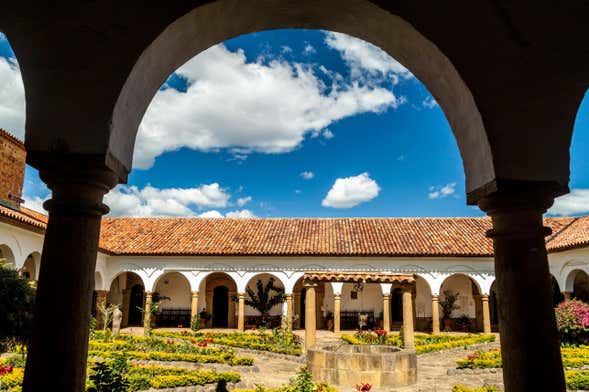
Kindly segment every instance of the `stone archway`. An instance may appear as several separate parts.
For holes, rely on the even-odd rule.
[[[11,248],[7,245],[4,244],[0,245],[0,261],[12,268],[15,268],[16,265],[15,260],[14,254]]]
[[[122,326],[138,326],[143,325],[143,321],[142,310],[145,304],[145,284],[139,275],[134,272],[126,271],[118,274],[111,280],[108,293],[106,295],[106,302],[109,304],[115,304],[119,306],[123,314]]]
[[[204,326],[220,328],[233,328],[237,327],[235,298],[237,294],[237,287],[236,283],[231,276],[223,272],[213,272],[206,277],[201,284],[205,293],[205,303],[204,314],[201,310],[201,322]],[[203,314],[205,317],[203,320]]]
[[[440,303],[445,300],[446,292],[458,293],[458,299],[455,304],[459,307],[450,314],[451,322],[445,321],[444,329],[471,331],[481,331],[483,328],[483,313],[481,297],[481,290],[477,282],[471,277],[465,274],[458,273],[449,276],[443,282],[440,288]],[[441,318],[444,319],[444,315],[440,314]]]
[[[281,325],[281,318],[283,314],[284,301],[275,305],[269,310],[267,320],[262,320],[260,311],[246,304],[244,311],[244,317],[245,327],[252,326],[260,326],[264,325],[270,328],[276,327]],[[250,293],[255,297],[258,297],[259,292],[258,284],[260,284],[263,290],[272,281],[274,287],[282,291],[282,298],[284,298],[285,286],[283,282],[276,274],[268,273],[259,273],[250,278],[246,285],[245,301],[252,300]],[[267,301],[275,297],[281,293],[279,291],[271,290],[269,291]]]
[[[153,299],[157,298],[161,299],[156,317],[156,325],[159,327],[189,327],[191,318],[191,302],[192,298],[190,284],[187,278],[182,274],[178,272],[166,272],[159,277],[154,285]]]

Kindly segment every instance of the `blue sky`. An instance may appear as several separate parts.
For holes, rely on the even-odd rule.
[[[153,216],[280,217],[287,216],[339,217],[346,216],[482,216],[478,208],[466,206],[463,169],[457,146],[443,112],[423,85],[407,70],[379,49],[365,42],[345,35],[306,30],[275,30],[238,37],[203,52],[171,75],[150,106],[140,128],[132,172],[127,185],[116,188],[106,199],[114,215]],[[569,215],[589,212],[589,163],[580,153],[589,150],[589,102],[586,98],[579,111],[571,153],[571,193],[551,212]],[[17,67],[7,40],[0,35],[0,81],[0,120],[0,126],[22,137],[24,126],[24,100]],[[33,168],[27,168],[24,193],[27,206],[37,208],[49,194]]]

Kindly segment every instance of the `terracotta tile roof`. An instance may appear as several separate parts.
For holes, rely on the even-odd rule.
[[[568,222],[567,226],[547,240],[547,248],[549,252],[553,252],[566,250],[574,248],[589,246],[589,216],[580,217],[572,219]]]
[[[485,218],[369,218],[317,219],[230,219],[176,218],[105,218],[102,226],[100,246],[117,254],[134,255],[225,255],[240,256],[247,255],[270,256],[461,256],[492,256],[492,243],[483,235],[490,226],[490,221]]]
[[[46,226],[47,218],[46,216],[22,207],[20,211],[7,207],[3,205],[0,205],[0,219],[7,220],[7,221],[22,225],[29,228],[32,228],[38,231],[39,230],[44,231]]]
[[[319,218],[225,219],[181,218],[103,218],[99,247],[104,252],[120,255],[264,256],[443,256],[447,257],[480,256],[492,256],[492,242],[484,236],[491,225],[489,218],[347,218],[323,219]],[[589,245],[589,216],[576,218],[546,218],[544,223],[553,229],[553,234],[547,238],[547,248],[550,253]],[[45,229],[48,216],[23,207],[19,211],[0,205],[0,219],[38,231]]]
[[[393,283],[410,284],[415,281],[415,276],[409,275],[377,272],[336,272],[314,271],[308,271],[304,273],[304,282],[361,282],[384,283]]]

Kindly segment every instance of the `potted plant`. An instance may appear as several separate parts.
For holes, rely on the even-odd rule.
[[[441,305],[445,332],[451,330],[452,321],[451,316],[454,311],[460,308],[456,303],[457,299],[458,301],[459,294],[458,292],[454,292],[450,290],[443,291],[444,299],[439,301],[440,307]]]
[[[205,310],[204,306],[200,313],[199,311],[200,320],[202,320],[204,325],[207,326],[209,321],[212,317],[212,315]]]

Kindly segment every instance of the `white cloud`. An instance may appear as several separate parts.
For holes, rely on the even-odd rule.
[[[372,76],[394,76],[393,81],[396,82],[396,78],[408,79],[413,77],[410,71],[394,59],[384,51],[376,46],[360,39],[340,33],[332,32],[326,32],[326,36],[325,41],[328,46],[340,52],[341,57],[350,67],[351,73],[353,78],[360,77],[363,73],[367,72]]]
[[[358,81],[348,82],[338,79],[331,79],[329,89],[322,80],[315,75],[313,66],[274,60],[267,64],[259,63],[247,63],[243,51],[231,52],[222,45],[218,45],[203,52],[182,66],[176,73],[185,78],[189,84],[186,93],[170,88],[158,92],[149,107],[141,124],[135,148],[134,167],[146,169],[152,166],[156,157],[167,151],[173,151],[183,147],[204,151],[214,151],[238,148],[240,157],[252,152],[271,153],[283,153],[291,151],[300,146],[307,133],[323,130],[335,121],[361,113],[370,112],[379,113],[390,107],[396,108],[401,102],[390,90],[377,86],[367,86]]]
[[[247,196],[247,197],[238,198],[237,200],[237,204],[240,208],[241,207],[248,203],[252,200],[252,198],[251,196]]]
[[[361,203],[369,201],[375,198],[380,193],[380,188],[376,182],[366,172],[356,176],[337,179],[322,202],[322,206],[337,208],[351,208]]]
[[[303,54],[308,55],[316,53],[316,50],[311,44],[307,43],[304,48],[303,50]]]
[[[422,106],[427,108],[431,109],[437,106],[438,106],[438,104],[436,100],[433,97],[429,96],[425,98],[424,99],[422,102]]]
[[[8,59],[0,56],[0,128],[3,128],[22,140],[24,140],[25,114],[25,105],[24,88],[20,71],[18,65],[14,59]]]
[[[589,212],[589,189],[572,189],[570,193],[562,196],[555,199],[554,205],[548,210],[548,214],[555,215],[575,215]]]
[[[242,209],[244,210],[239,210],[233,211],[226,213],[226,217],[229,218],[255,218],[256,216],[254,213],[247,209]]]
[[[43,203],[51,197],[49,196],[42,198],[38,196],[28,197],[24,196],[23,199],[24,201],[23,206],[29,209],[36,211],[40,213],[46,214],[48,213],[43,207]]]
[[[316,176],[315,175],[313,172],[309,171],[304,171],[300,173],[300,175],[303,179],[308,180],[312,179]]]
[[[456,182],[452,182],[442,186],[430,186],[428,190],[429,190],[428,196],[430,199],[434,199],[443,198],[451,195],[455,193]]]
[[[326,139],[331,139],[335,136],[331,130],[327,129],[326,129],[322,132],[322,136]]]
[[[110,216],[133,216],[137,217],[160,216],[192,216],[196,214],[190,207],[203,208],[222,208],[228,205],[230,195],[216,183],[191,188],[175,188],[159,189],[149,185],[140,190],[137,186],[130,186],[120,185],[109,192],[105,197],[105,202],[111,209]]]
[[[198,215],[198,217],[203,218],[223,218],[223,216],[219,211],[215,210],[209,210],[211,211],[207,211]]]

